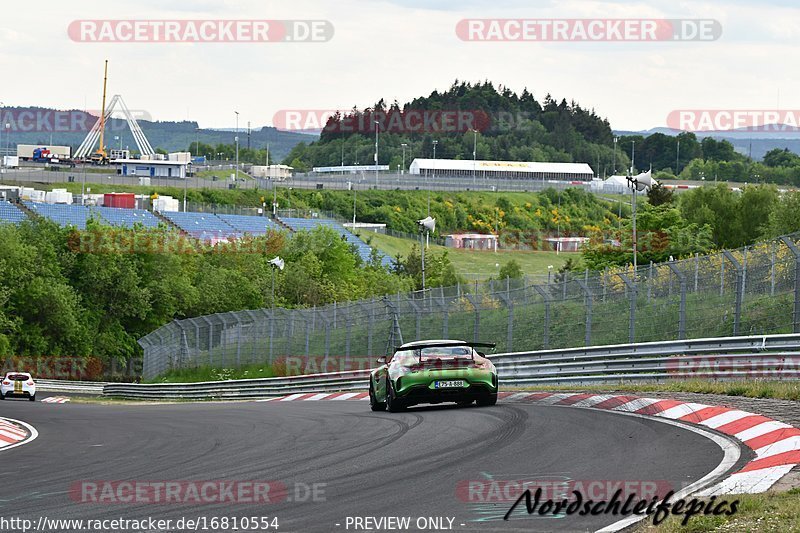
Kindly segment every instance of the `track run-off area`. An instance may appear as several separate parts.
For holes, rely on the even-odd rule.
[[[507,396],[494,407],[417,406],[400,413],[370,412],[367,401],[296,401],[141,404],[54,403],[5,401],[0,416],[25,422],[38,431],[38,438],[13,449],[0,450],[0,461],[17,482],[0,485],[0,516],[31,519],[150,519],[206,519],[206,530],[224,530],[220,522],[212,529],[210,519],[224,517],[277,518],[278,531],[307,532],[404,530],[402,518],[409,518],[407,530],[498,531],[596,531],[619,523],[623,515],[528,514],[522,502],[506,521],[504,516],[521,494],[520,486],[544,486],[543,498],[554,498],[566,488],[585,491],[585,496],[607,501],[622,483],[643,500],[673,490],[708,488],[754,457],[727,437],[678,422],[586,408],[517,402]],[[219,487],[238,482],[229,493]],[[170,499],[166,483],[174,489]]]

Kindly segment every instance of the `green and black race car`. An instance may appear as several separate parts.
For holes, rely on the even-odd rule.
[[[378,361],[382,365],[371,373],[369,390],[370,404],[373,411],[387,410],[395,412],[415,404],[453,402],[465,407],[475,401],[480,406],[494,405],[497,401],[498,383],[497,372],[492,362],[475,348],[494,348],[494,344],[468,342],[457,340],[431,340],[407,343],[397,348],[389,360],[383,356]]]

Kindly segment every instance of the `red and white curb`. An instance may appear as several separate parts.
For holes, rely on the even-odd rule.
[[[530,402],[540,404],[581,407],[631,413],[679,421],[706,427],[736,439],[755,452],[756,456],[740,470],[719,483],[698,493],[702,496],[764,492],[800,463],[800,430],[789,425],[760,415],[736,409],[668,399],[658,399],[624,395],[616,395],[553,393],[505,393],[504,401]]]
[[[280,402],[289,401],[304,401],[337,400],[369,400],[369,392],[363,392],[357,393],[355,392],[339,392],[335,393],[298,393],[285,396],[273,397],[255,401],[260,402],[269,402],[276,401]]]
[[[756,457],[738,471],[719,483],[700,492],[701,496],[765,492],[800,463],[800,429],[764,416],[736,409],[668,399],[657,399],[626,395],[609,395],[582,393],[533,393],[527,392],[509,393],[499,393],[503,402],[521,402],[547,405],[580,407],[630,413],[679,421],[706,427],[736,439],[755,452]],[[336,393],[301,393],[261,400],[265,402],[347,400],[368,400],[368,392],[340,392]]]
[[[17,420],[6,418],[0,418],[0,451],[10,449],[32,441],[38,437],[38,433],[35,428],[24,422]]]
[[[66,397],[48,397],[41,400],[41,403],[53,403],[62,404],[67,403],[71,400],[70,399]]]

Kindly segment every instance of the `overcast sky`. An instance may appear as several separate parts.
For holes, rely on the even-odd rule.
[[[271,125],[276,112],[286,109],[345,109],[368,106],[381,97],[402,102],[450,86],[453,80],[490,80],[519,92],[526,86],[540,101],[547,94],[574,100],[608,118],[615,129],[643,129],[665,125],[668,112],[677,109],[799,109],[800,10],[792,0],[751,1],[724,0],[591,2],[587,1],[479,0],[116,0],[112,2],[41,0],[34,3],[4,2],[0,11],[0,101],[12,106],[34,105],[59,108],[100,109],[103,59],[110,60],[109,94],[122,94],[131,109],[141,109],[156,120],[197,120],[202,127],[233,127],[235,110],[240,112],[240,125]],[[326,43],[85,43],[72,41],[66,31],[71,22],[84,19],[318,19],[331,21],[336,34]],[[717,19],[724,28],[720,39],[710,42],[548,42],[464,42],[455,33],[456,24],[464,18],[600,18]]]

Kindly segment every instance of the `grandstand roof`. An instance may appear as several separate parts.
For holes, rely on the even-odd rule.
[[[592,176],[594,172],[587,163],[564,163],[542,162],[496,161],[477,160],[479,161],[444,159],[421,159],[417,158],[410,165],[410,174],[418,174],[422,171],[434,170],[441,171],[453,170],[458,171],[471,171],[476,170],[482,172],[509,172],[532,173],[554,173],[584,175]]]

